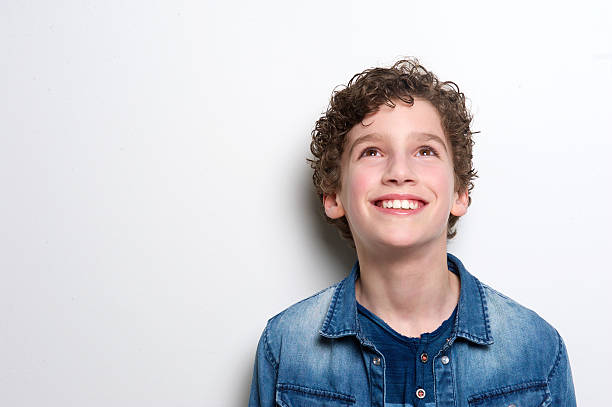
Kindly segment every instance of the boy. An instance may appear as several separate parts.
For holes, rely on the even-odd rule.
[[[576,406],[567,348],[556,330],[535,313],[485,285],[469,273],[457,257],[446,253],[447,239],[455,236],[455,223],[467,210],[476,174],[472,166],[471,114],[466,109],[464,96],[453,82],[441,82],[414,59],[399,61],[390,68],[374,68],[353,76],[346,88],[333,94],[328,110],[316,123],[311,148],[315,160],[309,160],[314,170],[313,180],[326,217],[356,249],[357,261],[347,279],[296,304],[269,320],[261,337],[257,351],[249,406],[256,406],[501,406]]]

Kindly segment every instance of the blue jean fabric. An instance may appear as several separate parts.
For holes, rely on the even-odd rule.
[[[434,402],[426,406],[451,407],[478,406],[482,407],[505,406],[576,406],[571,370],[565,345],[557,331],[537,314],[482,283],[468,272],[456,256],[447,254],[448,269],[460,276],[461,286],[457,313],[450,340],[436,355],[431,355],[434,383]],[[287,407],[310,406],[385,406],[385,365],[383,355],[360,333],[354,288],[359,268],[357,262],[349,276],[340,282],[292,306],[269,320],[261,336],[256,355],[249,406],[276,406]]]

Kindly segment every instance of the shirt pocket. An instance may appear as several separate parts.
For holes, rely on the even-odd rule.
[[[278,383],[276,393],[276,403],[282,407],[337,407],[352,406],[356,401],[355,397],[350,395],[326,390],[312,388],[298,385],[283,383]]]
[[[542,381],[534,381],[532,382],[522,383],[498,388],[473,395],[468,398],[468,403],[470,407],[545,407],[550,405],[551,401],[550,393],[546,382]]]

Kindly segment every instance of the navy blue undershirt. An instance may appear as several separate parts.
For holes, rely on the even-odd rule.
[[[412,407],[423,406],[434,402],[433,370],[431,366],[432,361],[450,336],[457,311],[457,307],[446,321],[433,332],[422,334],[420,338],[404,336],[394,330],[380,318],[357,302],[359,323],[363,336],[373,343],[377,350],[381,352],[384,357],[385,365],[385,404],[391,407]],[[418,388],[425,389],[425,397],[420,399],[415,395]]]

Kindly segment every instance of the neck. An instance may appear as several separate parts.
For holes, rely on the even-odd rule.
[[[447,269],[446,238],[442,243],[429,248],[405,249],[394,251],[365,251],[356,243],[360,267],[360,277],[356,283],[356,297],[358,302],[380,317],[395,330],[406,336],[417,337],[424,333],[433,331],[451,315],[459,299],[460,287],[459,278]]]

